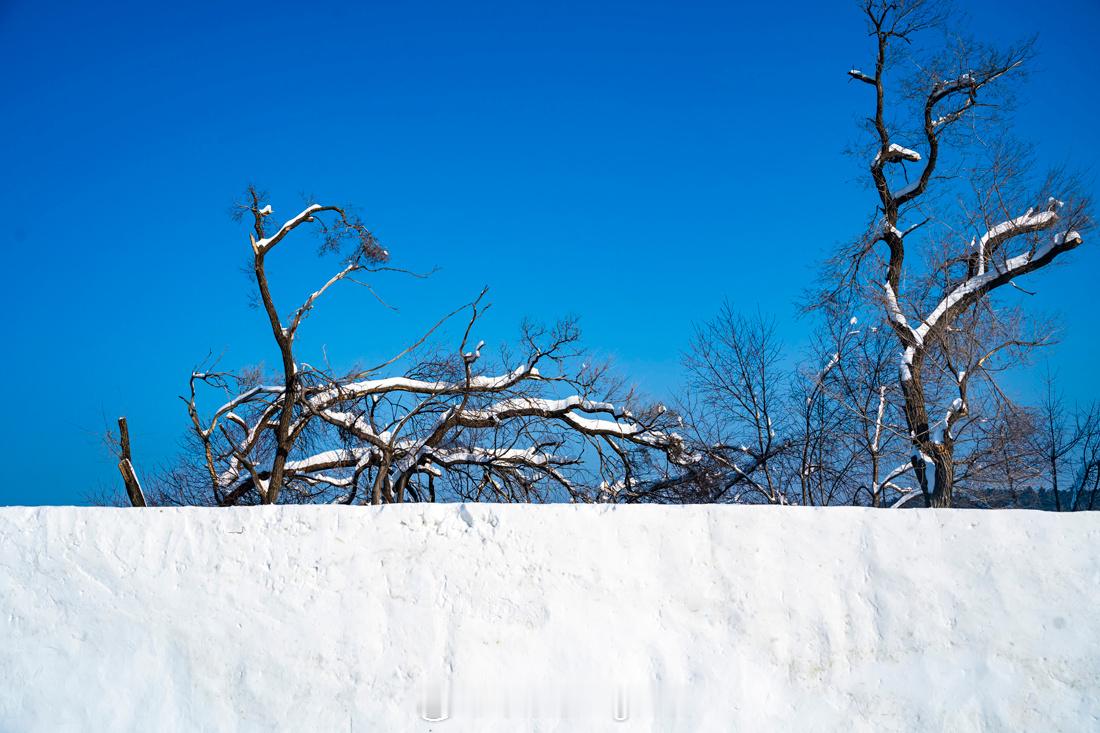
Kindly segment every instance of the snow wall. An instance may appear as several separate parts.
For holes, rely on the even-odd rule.
[[[1032,512],[686,507],[408,505],[384,508],[291,507],[214,510],[11,508],[0,510],[0,731],[726,731],[1040,731],[1100,730],[1100,514],[1059,515]]]

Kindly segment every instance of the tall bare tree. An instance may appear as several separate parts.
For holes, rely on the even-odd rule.
[[[867,0],[862,6],[873,45],[873,71],[851,70],[848,76],[871,90],[873,103],[869,126],[874,145],[868,172],[878,199],[878,210],[866,237],[837,260],[837,287],[869,282],[901,352],[898,380],[914,471],[927,506],[951,506],[956,479],[955,444],[960,425],[972,412],[972,381],[990,376],[990,363],[1006,348],[1026,345],[1013,334],[993,344],[974,338],[999,315],[993,294],[1080,245],[1089,222],[1087,200],[1055,189],[1061,182],[1055,175],[1036,185],[1018,164],[1021,158],[1012,148],[994,148],[991,162],[973,163],[966,178],[975,185],[968,208],[955,211],[943,201],[961,195],[955,182],[974,132],[999,110],[993,92],[1013,83],[1031,53],[1028,45],[1000,51],[953,39],[939,53],[926,59],[909,58],[917,73],[902,81],[897,62],[911,53],[919,36],[945,21],[941,5],[930,0]],[[938,388],[933,372],[952,371],[944,389]],[[962,366],[951,359],[963,350],[972,357]],[[880,267],[881,278],[867,273]]]

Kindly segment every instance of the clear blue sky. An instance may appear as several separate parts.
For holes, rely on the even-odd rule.
[[[308,326],[307,361],[325,344],[338,362],[386,354],[412,332],[489,284],[494,308],[481,333],[490,343],[512,336],[521,317],[581,316],[587,344],[612,357],[643,389],[660,396],[677,385],[679,357],[694,323],[712,316],[723,300],[776,315],[794,352],[806,334],[793,305],[821,252],[859,231],[874,201],[858,182],[861,167],[844,153],[867,102],[866,90],[846,81],[845,70],[868,61],[870,50],[855,5],[847,2],[483,3],[60,3],[0,0],[0,74],[2,81],[0,212],[6,292],[4,455],[29,471],[10,471],[0,486],[0,503],[72,503],[118,477],[99,436],[118,414],[129,415],[139,458],[146,466],[170,457],[187,422],[179,396],[191,368],[210,351],[226,351],[228,364],[276,361],[261,313],[247,308],[247,234],[226,212],[249,181],[270,190],[277,214],[289,214],[305,194],[358,205],[399,266],[442,269],[426,284],[386,278],[375,284],[402,312],[387,313],[357,292],[335,298]],[[1096,192],[1096,171],[1100,6],[1092,0],[1036,4],[1022,0],[984,0],[963,5],[976,35],[1000,43],[1039,33],[1039,55],[1021,101],[1016,132],[1037,144],[1039,158],[1083,169]],[[1033,280],[1035,309],[1062,313],[1067,331],[1054,359],[1072,396],[1095,398],[1097,248],[1088,244],[1068,265]],[[279,253],[283,282],[309,289],[328,268],[307,245]]]

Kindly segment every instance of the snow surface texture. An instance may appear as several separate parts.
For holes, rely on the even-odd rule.
[[[1100,729],[1100,515],[1025,512],[821,510],[736,507],[408,506],[377,509],[311,507],[149,510],[12,508],[0,510],[0,731],[660,731],[799,730],[913,731],[1090,730]],[[424,722],[444,707],[450,720]]]

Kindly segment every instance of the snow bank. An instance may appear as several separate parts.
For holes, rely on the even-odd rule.
[[[266,508],[221,510],[0,509],[0,731],[451,731],[1084,730],[1100,726],[1100,516],[1014,512],[829,510],[750,508],[443,505],[382,508]],[[452,716],[442,724],[424,722],[442,707]]]

